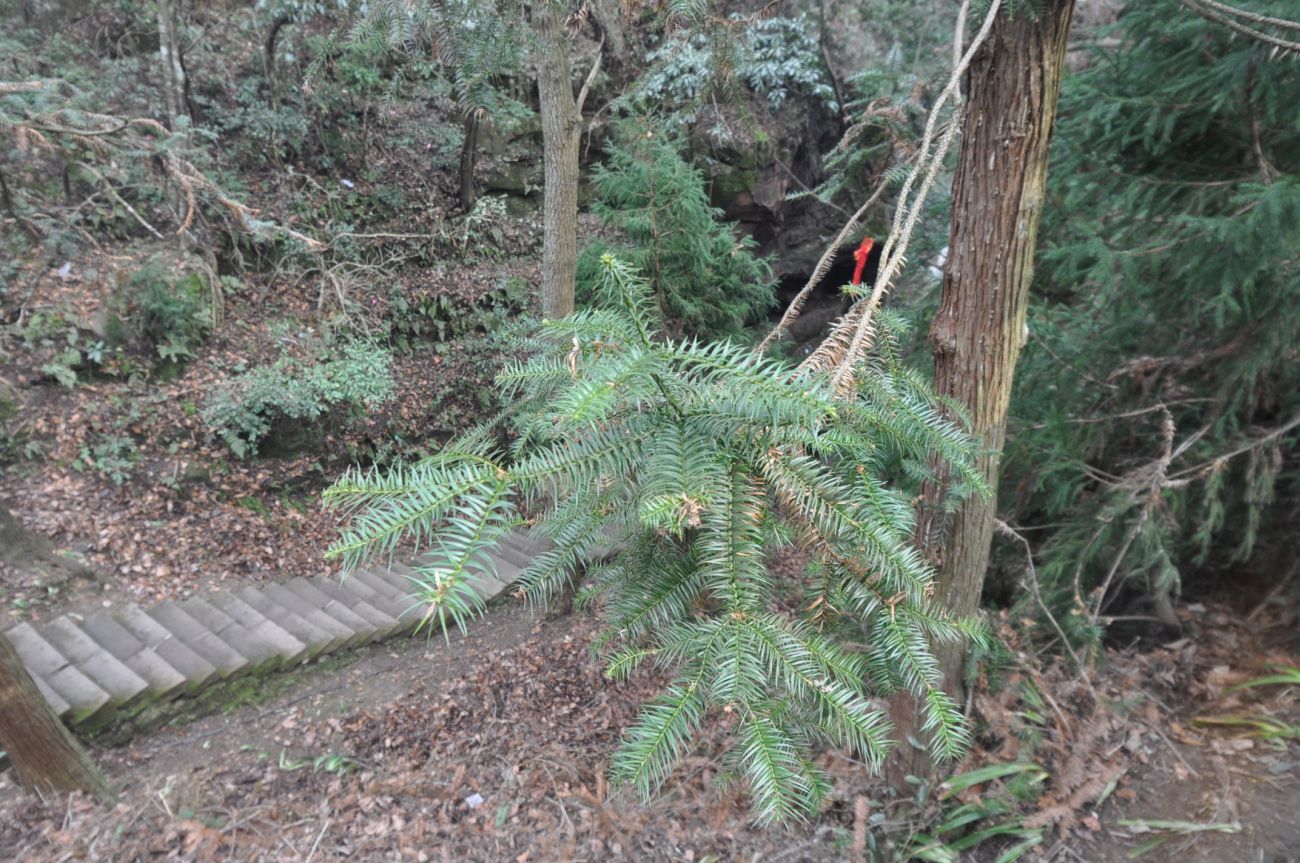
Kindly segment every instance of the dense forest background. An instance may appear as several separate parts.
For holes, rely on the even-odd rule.
[[[708,397],[781,426],[819,410],[739,373],[806,284],[802,313],[769,347],[755,378],[803,363],[874,280],[913,168],[924,163],[928,118],[950,75],[958,10],[977,25],[989,4],[920,0],[789,0],[783,3],[420,3],[0,1],[0,595],[7,623],[198,595],[239,584],[335,573],[339,518],[320,499],[340,479],[397,475],[532,399],[536,412],[492,432],[515,454],[583,430],[552,424],[547,409],[609,420],[604,394],[564,386],[600,326],[634,338],[643,319],[680,350],[663,370],[719,364]],[[1093,776],[1117,777],[1110,743],[1138,724],[1185,744],[1195,734],[1174,718],[1279,665],[1294,669],[1300,470],[1300,91],[1291,3],[1253,0],[1246,14],[1207,0],[1077,0],[1051,147],[1026,324],[1005,431],[993,545],[982,597],[987,632],[967,661],[975,754],[941,803],[925,790],[896,838],[866,837],[868,793],[822,763],[833,783],[805,815],[823,819],[797,840],[759,833],[720,851],[680,798],[715,768],[665,761],[648,788],[676,776],[673,828],[584,802],[599,840],[651,860],[646,830],[713,854],[802,852],[952,859],[983,842],[989,856],[1053,852],[1115,789],[1075,794]],[[963,413],[929,391],[931,332],[952,237],[954,149],[916,215],[905,266],[889,283],[874,363],[885,408],[861,419],[888,441],[872,462],[891,491],[872,504],[902,525],[939,455],[960,467],[976,448],[959,434]],[[604,686],[602,732],[569,744],[604,759],[642,702],[676,686],[657,665],[652,683],[604,683],[564,633],[592,634],[590,621],[560,619],[535,653],[466,679],[526,701],[542,697],[521,678],[574,666],[554,693]],[[316,769],[303,794],[372,774],[386,727],[412,766],[432,756],[415,729],[445,705],[436,693],[392,713],[347,721],[363,771]],[[784,612],[853,601],[820,586],[828,578],[796,524],[753,539],[774,546],[772,602]],[[564,261],[578,314],[550,367],[528,366],[538,323],[556,317],[557,261]],[[576,246],[558,247],[544,188],[563,179],[552,156],[575,153]],[[686,545],[698,523],[679,501],[631,514]],[[1270,740],[1296,739],[1293,696],[1270,706]],[[568,101],[563,143],[542,114],[558,79]],[[746,774],[762,821],[794,816]],[[586,765],[565,782],[603,800],[605,772]],[[619,631],[636,633],[636,596],[609,603]],[[616,507],[596,493],[572,498],[558,517]],[[475,859],[503,859],[453,828],[437,827]],[[34,843],[44,814],[31,809],[7,840]],[[746,802],[711,816],[744,834]],[[1155,714],[1137,705],[1140,680],[1161,691]],[[628,369],[596,351],[609,387]],[[604,478],[546,464],[572,486]],[[435,723],[453,741],[466,730],[442,713]],[[688,481],[636,493],[667,501]],[[1172,844],[1200,833],[1183,827],[1156,831]],[[538,575],[533,598],[565,592]],[[600,318],[619,295],[632,316]],[[282,775],[262,799],[295,794]],[[1263,719],[1235,700],[1218,713]],[[1028,0],[998,14],[1046,14]],[[657,399],[654,372],[633,401]],[[828,461],[859,457],[847,442]],[[510,706],[522,740],[530,722]],[[803,503],[792,491],[772,511]],[[643,556],[667,569],[663,548]],[[1148,819],[1184,823],[1186,811]],[[545,834],[541,811],[524,819]]]

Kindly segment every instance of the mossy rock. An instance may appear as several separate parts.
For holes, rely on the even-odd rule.
[[[529,159],[516,160],[496,159],[489,167],[482,185],[486,192],[505,192],[509,194],[522,196],[541,192],[542,180],[541,166],[535,160]]]
[[[278,417],[271,422],[270,429],[266,436],[258,443],[257,452],[260,457],[269,458],[293,458],[304,454],[324,452],[328,435],[325,415],[314,419]]]
[[[731,166],[715,162],[709,169],[710,195],[710,202],[712,206],[724,209],[744,193],[751,192],[759,180],[759,173],[757,169]]]

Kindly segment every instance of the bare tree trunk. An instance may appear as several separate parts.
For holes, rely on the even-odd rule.
[[[466,213],[473,211],[477,198],[477,190],[474,178],[474,174],[477,157],[477,146],[480,122],[479,111],[472,110],[465,116],[464,127],[464,137],[460,156],[459,171],[459,200],[462,211]]]
[[[544,174],[542,284],[542,315],[548,319],[558,319],[573,312],[576,271],[576,233],[580,134],[581,128],[580,110],[574,98],[569,56],[570,46],[560,11],[551,0],[539,0],[533,4],[533,20],[539,37],[541,54],[538,60],[538,86],[543,138]]]
[[[964,406],[980,449],[976,465],[991,489],[996,490],[1015,365],[1026,337],[1026,313],[1039,218],[1044,198],[1049,143],[1055,115],[1074,0],[1046,0],[1037,16],[1000,14],[988,39],[970,66],[966,82],[968,97],[958,166],[953,188],[953,217],[941,304],[930,328],[937,391]],[[950,614],[968,616],[977,610],[985,576],[996,515],[996,497],[968,499],[946,520],[942,509],[949,483],[942,477],[923,488],[916,541],[938,570],[938,597]],[[925,753],[907,744],[909,736],[920,737],[911,698],[898,697],[891,709],[901,744],[888,769],[897,788],[907,774],[923,776],[931,771]],[[938,644],[936,648],[949,693],[960,703],[964,702],[964,648]]]
[[[84,750],[55,714],[39,691],[7,638],[0,634],[0,743],[12,764],[19,781],[25,788],[43,795],[76,790],[83,791],[106,803],[112,803],[116,794]]]
[[[281,30],[293,21],[293,17],[288,13],[281,13],[272,22],[264,41],[263,54],[264,73],[271,96],[273,105],[278,108],[280,104],[278,89],[279,83],[276,57],[278,40]]]
[[[160,44],[159,48],[163,69],[164,102],[170,129],[176,131],[178,118],[188,115],[186,95],[186,79],[182,56],[180,36],[178,0],[157,0],[157,15]]]

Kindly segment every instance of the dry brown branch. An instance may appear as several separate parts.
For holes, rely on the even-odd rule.
[[[1079,676],[1086,684],[1093,698],[1094,705],[1100,702],[1091,682],[1089,669],[1074,650],[1069,639],[1043,599],[1034,561],[1032,547],[1028,539],[1001,519],[996,519],[995,524],[996,531],[1018,542],[1023,546],[1026,556],[1026,580],[1036,604],[1052,626],[1075,666]]]
[[[859,227],[868,210],[878,201],[888,187],[882,182],[868,199],[847,221],[833,242],[826,248],[808,280],[788,306],[781,319],[758,346],[756,350],[760,354],[765,353],[772,343],[784,333],[799,315],[807,298],[829,269],[835,254]]]
[[[1243,19],[1253,23],[1274,26],[1284,29],[1300,30],[1300,21],[1296,21],[1272,17],[1227,5],[1213,0],[1193,0],[1199,4]]]
[[[34,81],[12,82],[6,82],[0,81],[0,96],[39,91],[46,88],[50,82],[43,80],[32,80]]]
[[[151,224],[133,207],[127,201],[121,197],[111,183],[100,172],[90,165],[84,162],[78,161],[77,165],[98,180],[108,195],[121,206],[142,226],[158,239],[164,239],[163,235]]]
[[[1264,23],[1289,29],[1300,29],[1300,22],[1295,22],[1267,17],[1206,0],[1181,0],[1182,5],[1190,11],[1209,21],[1220,24],[1235,32],[1272,47],[1276,50],[1300,55],[1300,42],[1288,40],[1253,28],[1242,23],[1239,18],[1258,23]],[[1227,14],[1221,14],[1217,10],[1224,10],[1237,17],[1231,17]]]
[[[165,182],[174,183],[184,202],[175,231],[177,235],[190,233],[200,212],[200,195],[206,196],[229,214],[238,230],[250,233],[273,231],[301,243],[307,251],[317,253],[325,248],[321,242],[287,227],[269,223],[255,224],[256,210],[229,197],[217,184],[177,151],[159,145],[173,137],[170,131],[155,120],[145,117],[130,118],[58,106],[52,110],[23,116],[11,126],[17,150],[22,153],[37,150],[54,153],[64,146],[71,151],[87,146],[104,165],[122,161],[135,150],[153,155]],[[102,185],[106,193],[154,237],[163,239],[164,233],[124,199],[101,169],[77,159],[76,164]],[[41,90],[67,89],[75,96],[76,91],[64,82],[55,79],[23,82],[0,82],[0,95]]]

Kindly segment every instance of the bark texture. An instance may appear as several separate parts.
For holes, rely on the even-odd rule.
[[[472,211],[477,201],[477,189],[474,176],[477,159],[477,150],[480,121],[478,112],[472,109],[466,116],[464,122],[464,133],[459,164],[459,201],[462,211],[467,214]]]
[[[1026,314],[1039,219],[1044,199],[1049,143],[1054,122],[1074,0],[1045,0],[1036,20],[1025,14],[999,16],[988,39],[971,64],[966,79],[967,104],[957,171],[954,180],[949,254],[943,278],[941,304],[929,331],[934,359],[936,390],[965,407],[980,449],[976,465],[990,488],[996,490],[1015,367],[1026,336]],[[916,542],[938,570],[938,598],[949,612],[966,617],[978,609],[996,517],[996,496],[968,499],[955,513],[945,518],[946,476],[923,487]],[[924,753],[905,741],[918,735],[910,698],[896,700],[892,709],[901,744],[890,767],[897,787],[906,774],[925,775],[930,770]],[[936,646],[947,689],[959,704],[964,701],[963,647]]]
[[[178,117],[188,116],[186,75],[183,62],[180,35],[178,0],[157,0],[157,16],[163,77],[164,101],[171,130],[176,131]]]
[[[82,747],[53,712],[36,686],[7,638],[0,634],[0,744],[12,764],[18,780],[25,788],[43,795],[76,790],[85,792],[106,803],[111,803],[115,798],[114,792]]]
[[[581,119],[580,105],[574,96],[569,55],[570,46],[561,11],[553,2],[541,0],[533,5],[533,20],[539,39],[541,55],[538,59],[538,85],[544,156],[542,291],[542,315],[549,320],[561,318],[573,312],[577,252],[576,235]]]

